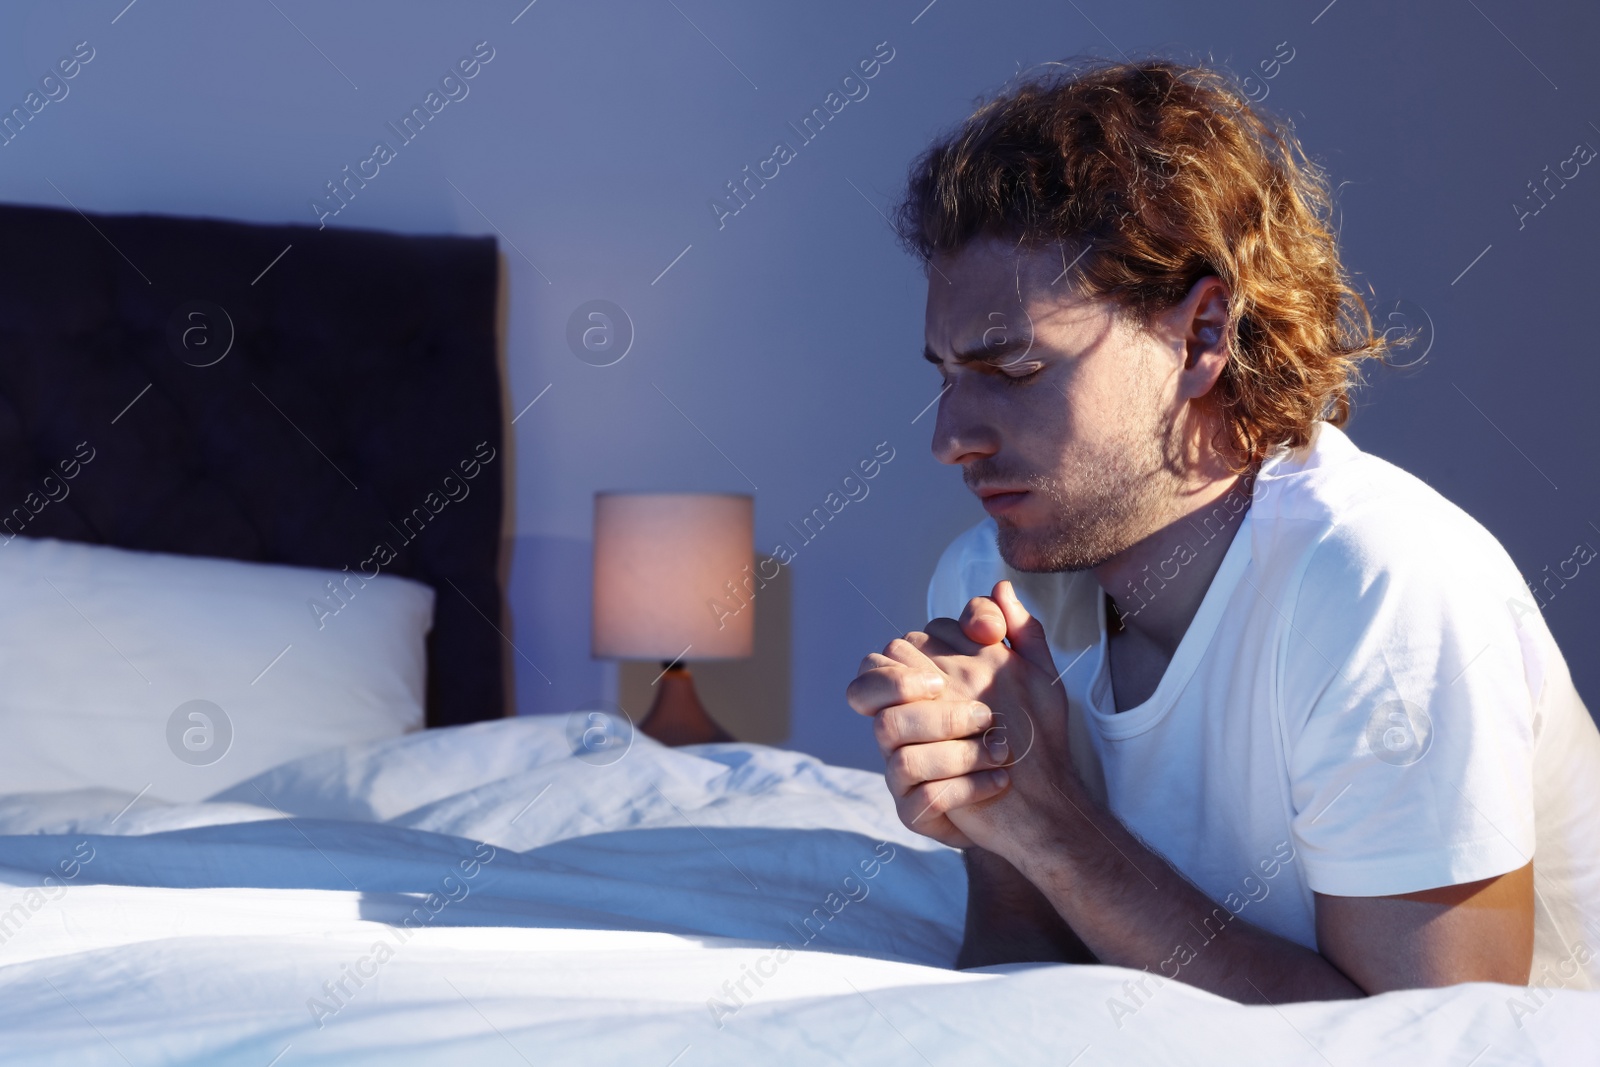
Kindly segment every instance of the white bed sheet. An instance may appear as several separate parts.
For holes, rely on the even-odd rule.
[[[1388,995],[1359,1002],[1246,1008],[1175,983],[1131,987],[1141,974],[1107,967],[1028,966],[953,972],[965,895],[958,855],[900,827],[879,776],[752,744],[669,750],[641,738],[619,763],[599,767],[571,756],[562,719],[518,719],[419,734],[299,760],[203,804],[169,805],[107,791],[0,799],[0,993],[0,1062],[94,1064],[512,1063],[747,1064],[1225,1063],[1416,1064],[1592,1063],[1600,1061],[1600,994],[1473,985]]]

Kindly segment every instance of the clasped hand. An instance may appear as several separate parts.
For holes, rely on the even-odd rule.
[[[848,703],[860,714],[874,717],[875,736],[886,761],[886,778],[902,822],[911,829],[956,848],[979,846],[1002,855],[1037,845],[1052,823],[1057,806],[1065,801],[1060,785],[1072,773],[1066,738],[1066,703],[1042,627],[1021,605],[1009,581],[996,584],[992,596],[971,599],[959,620],[933,619],[925,629],[891,641],[881,653],[868,654],[846,692]]]

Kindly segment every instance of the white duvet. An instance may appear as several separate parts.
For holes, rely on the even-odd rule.
[[[0,1060],[4,1064],[581,1064],[1057,1064],[1196,1063],[1469,1065],[1600,1062],[1600,994],[1473,985],[1339,1003],[1247,1008],[1137,972],[1105,967],[1027,966],[953,972],[966,893],[958,854],[902,829],[879,776],[752,744],[666,749],[640,737],[622,760],[604,767],[573,757],[562,719],[525,718],[422,733],[288,763],[203,804],[171,805],[110,791],[0,797]]]

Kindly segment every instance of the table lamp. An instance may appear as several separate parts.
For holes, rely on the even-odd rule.
[[[753,564],[753,498],[743,494],[645,493],[600,492],[595,498],[592,654],[598,658],[661,660],[663,667],[652,706],[639,731],[668,746],[735,740],[708,716],[695,691],[693,679],[683,661],[743,658],[753,653],[754,600],[728,595],[729,582],[738,590]]]

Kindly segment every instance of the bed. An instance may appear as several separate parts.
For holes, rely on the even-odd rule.
[[[664,747],[638,733],[599,753],[570,716],[505,717],[504,665],[511,639],[500,610],[501,467],[476,450],[506,449],[495,347],[496,254],[488,242],[10,209],[1,212],[0,371],[1,488],[25,510],[0,543],[0,654],[8,744],[0,754],[0,1062],[80,1064],[721,1063],[1456,1063],[1593,1062],[1600,995],[1476,985],[1392,994],[1356,1003],[1246,1007],[1121,968],[1036,966],[953,971],[966,897],[959,854],[902,828],[879,776],[756,743]],[[436,488],[448,499],[394,558],[372,571],[374,527],[404,520]],[[209,332],[231,317],[229,353],[183,341],[198,309]],[[439,474],[478,456],[473,492],[456,499]]]
[[[1388,995],[1357,1003],[1244,1008],[1176,983],[1139,995],[1140,973],[1102,967],[1013,967],[954,972],[965,892],[958,855],[901,829],[878,776],[770,747],[741,744],[665,748],[640,736],[622,759],[604,765],[577,757],[560,717],[530,717],[419,732],[292,761],[203,804],[139,804],[117,818],[123,796],[63,796],[52,803],[0,801],[1,916],[26,911],[0,948],[0,1054],[7,1063],[125,1064],[494,1063],[740,1064],[769,1063],[968,1064],[1166,1063],[1363,1064],[1581,1062],[1594,1048],[1594,994],[1554,992],[1521,1017],[1508,1011],[1509,989],[1484,984]]]

